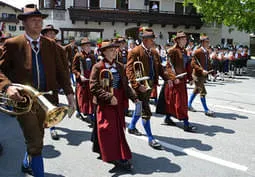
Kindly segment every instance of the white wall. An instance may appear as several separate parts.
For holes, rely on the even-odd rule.
[[[236,45],[237,44],[248,45],[249,47],[250,43],[250,37],[248,33],[242,32],[235,29],[235,30],[230,33],[229,31],[229,27],[224,26],[222,27],[221,38],[225,38],[225,40],[228,39],[233,39],[233,43]]]

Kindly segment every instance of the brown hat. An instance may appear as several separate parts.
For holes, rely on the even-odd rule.
[[[200,37],[200,41],[209,41],[209,37],[204,34],[203,33]]]
[[[139,36],[142,38],[156,38],[156,37],[152,29],[148,27],[140,27],[139,30]]]
[[[178,38],[187,37],[185,33],[182,31],[178,31],[180,32],[177,32],[175,37],[174,38],[175,42]]]
[[[88,37],[85,37],[81,40],[80,45],[87,44],[91,44],[90,39],[89,41]]]
[[[49,24],[50,25],[46,25],[46,26],[43,30],[42,28],[41,34],[43,35],[49,31],[54,31],[56,35],[57,33],[58,35],[59,30],[55,29],[53,25]]]
[[[48,14],[43,14],[38,10],[36,5],[34,4],[30,4],[26,5],[23,9],[23,14],[20,14],[16,17],[20,20],[24,20],[28,17],[34,16],[41,17],[44,19],[44,18],[48,17]]]
[[[105,40],[101,43],[101,47],[99,49],[101,52],[108,48],[117,48],[120,46],[115,43],[109,40]]]

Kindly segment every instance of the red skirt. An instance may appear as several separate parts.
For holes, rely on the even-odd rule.
[[[93,97],[90,91],[89,85],[89,81],[84,81],[86,82],[78,82],[77,84],[77,88],[76,92],[77,96],[77,100],[80,112],[86,114],[93,114]],[[84,76],[87,78],[89,78],[90,74],[90,71],[85,71]]]
[[[181,83],[178,84],[173,86],[174,87],[169,88],[168,84],[166,85],[165,90],[165,104],[166,102],[165,108],[166,114],[170,114],[170,115],[175,117],[180,120],[187,119],[188,117],[188,101],[186,83],[182,80],[181,79]]]
[[[125,131],[125,120],[123,107],[125,102],[125,96],[124,89],[114,89],[114,94],[118,101],[118,105],[114,106],[110,105],[98,105],[97,112],[97,125],[98,141],[102,158],[102,160],[107,162],[117,160],[126,159],[131,159],[132,155],[126,139],[124,131]]]
[[[155,83],[152,88],[152,92],[151,93],[150,98],[157,98],[157,85]]]

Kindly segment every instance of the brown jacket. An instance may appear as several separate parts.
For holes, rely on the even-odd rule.
[[[205,70],[209,71],[212,67],[209,60],[209,55],[208,51],[204,52],[202,48],[201,47],[197,49],[194,54],[192,58],[191,67],[192,65],[193,71],[193,75],[197,76],[198,77],[204,76],[203,74],[203,70]],[[206,54],[207,56],[207,65],[206,62]]]
[[[99,78],[100,72],[101,70],[105,68],[105,66],[104,61],[101,60],[93,66],[92,71],[90,77],[90,89],[93,95],[94,95],[93,102],[95,104],[99,104],[103,105],[106,104],[110,104],[111,100],[113,96],[111,93],[105,91],[100,84]],[[133,101],[138,97],[128,85],[128,81],[124,71],[124,67],[122,63],[116,62],[116,67],[119,73],[121,78],[122,86],[124,88],[127,98],[129,98]]]
[[[132,86],[135,90],[139,88],[140,85],[136,80],[134,72],[133,65],[135,61],[140,61],[143,63],[144,69],[144,76],[149,76],[150,67],[149,64],[149,57],[146,53],[141,44],[138,46],[137,46],[128,53],[128,59],[126,68],[126,72],[127,76],[130,81],[132,85]],[[163,67],[160,62],[160,57],[157,51],[153,49],[152,52],[154,68],[154,83],[157,84],[158,82],[158,77],[160,76],[165,80],[169,80],[170,78],[169,76],[166,71],[165,73]]]
[[[96,62],[96,60],[94,55],[91,51],[89,54],[87,54],[84,52],[78,52],[80,53],[76,53],[76,55],[74,57],[72,65],[72,72],[75,74],[76,78],[76,79],[80,79],[81,71],[81,65],[80,61],[82,61],[83,66],[82,67],[85,71],[86,65],[86,61],[85,63],[86,58],[90,58],[92,63],[92,67]]]
[[[183,56],[181,50],[181,48],[176,45],[175,47],[169,49],[168,52],[168,56],[170,59],[171,63],[173,66],[175,70],[175,73],[176,75],[186,72],[185,70]],[[188,54],[187,53],[186,50],[184,48],[184,53]]]
[[[24,35],[19,35],[19,36],[9,39],[4,43],[3,49],[3,53],[0,58],[0,90],[4,89],[4,86],[12,82],[17,83],[28,85],[32,85],[33,81],[32,64],[32,52],[31,47]],[[73,93],[70,82],[69,77],[66,72],[63,72],[65,69],[59,53],[55,42],[46,38],[41,35],[40,44],[40,51],[44,68],[45,73],[46,85],[46,91],[54,90],[55,92],[54,96],[47,96],[51,101],[55,103],[58,99],[57,94],[58,87],[57,83],[63,88],[66,94]]]
[[[73,45],[69,44],[63,47],[66,52],[66,56],[69,66],[71,72],[72,68],[72,65],[73,59],[75,55],[78,51],[78,47],[76,46],[72,47],[72,46]]]

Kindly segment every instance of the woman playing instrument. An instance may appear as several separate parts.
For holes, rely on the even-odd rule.
[[[109,41],[104,41],[100,49],[104,58],[104,59],[97,63],[93,66],[90,78],[90,88],[93,95],[94,96],[93,101],[97,106],[96,115],[96,128],[94,128],[94,133],[97,133],[99,152],[103,161],[107,162],[111,162],[127,170],[131,170],[132,166],[129,160],[131,157],[131,152],[126,140],[124,132],[125,127],[124,112],[123,108],[125,101],[129,97],[132,101],[137,101],[136,97],[128,85],[127,79],[124,70],[123,64],[115,61],[116,55],[116,51],[117,45]]]

